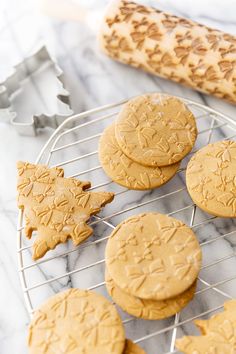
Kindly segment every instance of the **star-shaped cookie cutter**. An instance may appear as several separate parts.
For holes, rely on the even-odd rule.
[[[69,92],[64,87],[63,72],[55,61],[51,57],[46,47],[42,45],[42,47],[15,66],[12,74],[6,78],[4,82],[0,83],[0,121],[8,121],[14,126],[18,133],[22,135],[35,136],[38,128],[51,127],[55,129],[69,116],[73,114],[73,112],[70,107],[70,103]],[[30,117],[30,121],[24,122],[18,121],[18,112],[13,109],[12,100],[15,95],[20,92],[22,82],[36,73],[40,70],[44,70],[45,66],[51,66],[58,82],[59,92],[54,99],[63,104],[66,111],[66,113],[60,113],[56,112],[52,114],[45,113],[35,114]]]

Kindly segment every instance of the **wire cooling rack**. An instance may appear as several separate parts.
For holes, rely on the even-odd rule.
[[[145,211],[157,211],[171,215],[182,220],[192,228],[198,237],[203,253],[203,265],[198,280],[198,284],[195,296],[192,302],[178,314],[169,319],[158,321],[148,321],[137,319],[126,314],[119,309],[126,330],[127,336],[146,349],[148,354],[171,353],[177,353],[174,347],[175,339],[184,334],[195,334],[195,328],[192,322],[195,318],[204,318],[221,309],[223,302],[236,296],[236,255],[235,251],[236,241],[236,220],[213,217],[203,212],[194,205],[186,190],[185,179],[185,173],[187,162],[194,152],[208,143],[223,139],[233,139],[236,135],[236,122],[227,116],[201,104],[180,97],[195,115],[198,127],[199,135],[193,151],[182,161],[180,169],[174,178],[161,188],[150,191],[131,191],[112,182],[105,174],[100,166],[97,154],[98,141],[104,128],[114,120],[121,107],[127,100],[88,111],[68,118],[53,134],[41,151],[36,162],[64,168],[66,177],[73,177],[91,181],[93,190],[100,190],[113,191],[115,195],[114,202],[105,207],[100,215],[92,218],[90,224],[94,229],[94,235],[84,243],[75,248],[70,241],[63,245],[59,245],[55,250],[48,252],[44,258],[36,262],[31,260],[31,249],[32,241],[26,239],[24,235],[23,213],[19,212],[17,235],[18,249],[19,272],[26,305],[30,316],[39,304],[51,295],[71,286],[92,289],[108,297],[104,282],[104,251],[107,239],[116,225],[129,216]]]

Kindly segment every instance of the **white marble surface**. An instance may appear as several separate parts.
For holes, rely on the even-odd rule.
[[[52,19],[41,15],[31,1],[7,0],[0,3],[0,79],[4,78],[14,64],[39,43],[46,43],[51,51],[55,55],[64,71],[67,87],[71,91],[72,108],[77,113],[100,105],[117,101],[147,91],[163,91],[193,99],[204,103],[235,118],[236,108],[231,105],[211,97],[202,95],[173,83],[146,74],[114,62],[100,53],[96,45],[94,26],[89,15],[83,23]],[[20,159],[34,162],[39,152],[53,131],[49,129],[43,130],[35,138],[18,136],[14,129],[8,124],[0,123],[0,159],[1,163],[0,184],[0,223],[1,227],[0,240],[0,272],[1,276],[0,295],[0,354],[26,353],[26,338],[29,319],[21,288],[17,270],[16,235],[17,212],[15,200],[15,162]],[[154,1],[145,1],[170,12],[188,17],[217,28],[236,34],[236,3],[232,0],[219,1],[213,0],[206,1],[200,0],[195,2],[166,0]],[[104,245],[101,245],[88,255],[88,249],[81,250],[80,255],[76,252],[66,259],[56,259],[50,266],[46,263],[29,271],[28,276],[31,285],[41,282],[48,278],[61,274],[66,270],[71,270],[102,258]],[[102,281],[102,265],[80,276],[64,278],[41,290],[32,291],[34,306],[52,293],[68,286],[90,286]],[[133,192],[125,198],[118,197],[115,205],[109,208],[109,213],[133,205],[135,199],[142,202],[163,192],[168,192],[179,186],[183,186],[183,181],[181,176],[167,184],[162,191],[145,194]],[[235,234],[204,248],[204,263],[206,264],[235,252]],[[221,304],[226,299],[221,295],[216,295],[214,291],[210,291],[196,297],[192,305],[182,313],[182,319]],[[235,275],[236,258],[231,258],[231,260],[202,272],[202,277],[212,282]],[[235,222],[219,220],[198,230],[198,237],[202,241],[235,229]],[[134,339],[163,327],[165,325],[173,323],[173,318],[160,323],[151,324],[146,321],[136,321],[127,326],[127,332]],[[170,336],[166,335],[149,341],[146,347],[148,354],[168,352],[169,348]],[[154,209],[165,212],[171,212],[189,201],[185,194],[184,199],[172,198],[166,203],[160,203],[150,206],[148,210]],[[89,0],[86,5],[88,9],[100,12],[107,1]],[[224,291],[236,297],[236,282],[225,284]],[[63,160],[83,152],[83,146],[80,150],[76,148],[59,157]],[[108,233],[109,229],[103,226],[95,231],[95,238]],[[178,335],[184,332],[194,333],[193,325],[189,324],[178,331]],[[183,213],[176,216],[189,223],[191,214]],[[88,161],[77,165],[77,171],[93,163]],[[100,173],[90,176],[95,184],[102,177]],[[26,251],[25,256],[26,264],[31,264],[30,253]],[[59,247],[54,254],[59,254],[64,247]],[[197,222],[205,216],[199,212]],[[73,3],[82,4],[87,2],[78,0]],[[206,141],[199,139],[199,146]],[[71,245],[65,245],[64,249],[70,249]],[[215,135],[212,140],[222,137]],[[70,173],[70,165],[65,172]]]

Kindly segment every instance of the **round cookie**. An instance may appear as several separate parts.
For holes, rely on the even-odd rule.
[[[105,275],[106,287],[109,294],[117,305],[118,305],[126,312],[133,316],[144,319],[151,320],[158,320],[162,319],[167,318],[177,313],[189,303],[193,298],[196,287],[196,280],[191,287],[181,294],[173,298],[165,300],[155,300],[141,299],[137,297],[133,296],[122,290],[116,285],[114,281],[106,269]]]
[[[191,150],[195,142],[197,135],[197,129],[195,119],[192,113],[182,101],[174,97],[161,94],[154,93],[136,97],[128,101],[121,110],[116,121],[115,135],[118,143],[124,153],[134,161],[147,166],[167,166],[182,160]]]
[[[29,329],[29,337],[28,342],[30,354],[57,353],[65,353],[78,354],[82,353],[97,354],[119,354],[123,353],[125,342],[125,336],[123,326],[120,318],[114,306],[106,299],[102,296],[90,291],[75,289],[69,289],[52,297],[43,304],[34,314]]]
[[[186,182],[188,191],[191,197],[198,207],[207,212],[215,216],[235,218],[236,216],[236,142],[227,140],[209,144],[201,149],[192,157],[187,166],[186,175]]]
[[[105,254],[108,271],[116,284],[123,290],[132,295],[144,299],[164,300],[179,295],[189,288],[197,278],[201,265],[201,250],[197,239],[193,231],[182,222],[169,216],[157,213],[144,213],[128,218],[116,227],[109,238],[107,244]]]
[[[173,164],[165,167],[154,167],[141,165],[127,157],[120,148],[115,137],[115,125],[113,124],[105,129],[99,143],[99,158],[102,166],[107,175],[115,182],[130,189],[143,190],[159,187],[169,181],[176,173],[180,165],[180,163]]]
[[[127,339],[126,342],[125,346],[125,350],[124,350],[123,354],[146,354],[146,352],[136,344],[131,341],[132,340]]]

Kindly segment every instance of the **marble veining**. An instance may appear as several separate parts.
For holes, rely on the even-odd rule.
[[[39,43],[45,42],[64,70],[67,87],[71,93],[72,107],[76,113],[101,105],[118,101],[131,96],[152,91],[163,91],[192,99],[210,106],[235,118],[235,107],[217,99],[200,94],[173,83],[147,74],[115,62],[103,55],[97,47],[94,29],[90,22],[69,22],[43,17],[33,8],[32,1],[21,1],[11,0],[0,5],[0,79],[4,78],[14,64]],[[15,201],[16,191],[16,181],[15,162],[20,159],[34,162],[40,150],[52,133],[51,129],[41,130],[36,138],[19,136],[11,126],[0,122],[0,159],[1,163],[0,184],[0,223],[1,227],[0,242],[0,273],[1,277],[0,304],[0,354],[27,353],[26,340],[29,318],[25,304],[17,270],[16,237],[17,210]],[[214,27],[236,34],[235,3],[231,0],[220,2],[200,0],[194,3],[185,1],[178,2],[171,0],[157,2],[153,0],[141,2],[153,5],[170,12],[191,18]],[[104,255],[105,241],[91,247],[81,247],[67,257],[59,257],[49,262],[44,262],[27,270],[27,278],[32,286],[63,273],[102,259]],[[229,236],[203,246],[204,266],[235,253],[236,243],[235,238],[236,220],[216,219],[195,229],[200,243],[229,232]],[[46,298],[58,291],[72,286],[79,287],[90,287],[103,281],[104,263],[78,273],[62,278],[30,292],[35,307]],[[133,206],[183,187],[185,183],[185,173],[181,172],[172,180],[160,189],[146,192],[131,191],[117,196],[115,203],[108,205],[100,215],[104,216]],[[180,315],[183,320],[221,304],[227,297],[213,290],[209,290],[196,296],[194,300]],[[174,318],[161,321],[135,320],[126,324],[127,337],[135,339],[173,324]],[[155,210],[165,213],[187,206],[192,202],[185,190],[167,198],[139,208],[138,211]],[[220,264],[202,270],[201,278],[212,283],[235,276],[236,258],[232,257]],[[148,354],[162,354],[169,351],[172,331],[139,344],[146,349]],[[51,164],[81,155],[94,149],[94,145],[90,143],[64,150],[51,159]],[[99,162],[96,155],[65,166],[66,176],[97,165]],[[75,132],[64,138],[59,144],[65,144],[93,133],[95,128],[91,126],[85,131]],[[93,184],[110,180],[99,170],[79,177],[91,180]],[[101,237],[109,235],[111,228],[104,224],[96,224],[94,234],[90,240],[97,240]],[[220,289],[234,297],[236,296],[236,280],[222,285]],[[223,127],[211,136],[211,142],[233,134],[228,128]],[[177,335],[198,333],[192,323],[187,323],[179,329]],[[191,208],[173,215],[189,224],[192,213]],[[107,0],[98,2],[91,0],[87,5],[90,10],[101,11]],[[49,253],[49,257],[72,249],[72,244],[68,242]],[[108,220],[115,224],[137,211],[133,210]],[[206,143],[209,132],[198,136],[196,149]],[[207,215],[197,209],[194,223],[199,223],[206,219]],[[106,187],[108,191],[123,192],[123,188],[113,184]],[[25,264],[32,264],[31,253],[28,249],[24,254]],[[209,121],[199,120],[198,123],[202,130],[209,128]],[[95,129],[101,131],[110,122],[106,121],[99,124]],[[106,294],[105,289],[101,286],[97,291]],[[185,167],[189,157],[182,162],[181,167]],[[199,282],[198,291],[205,286]],[[128,315],[121,312],[122,317],[127,319]],[[30,243],[24,240],[24,246]]]

